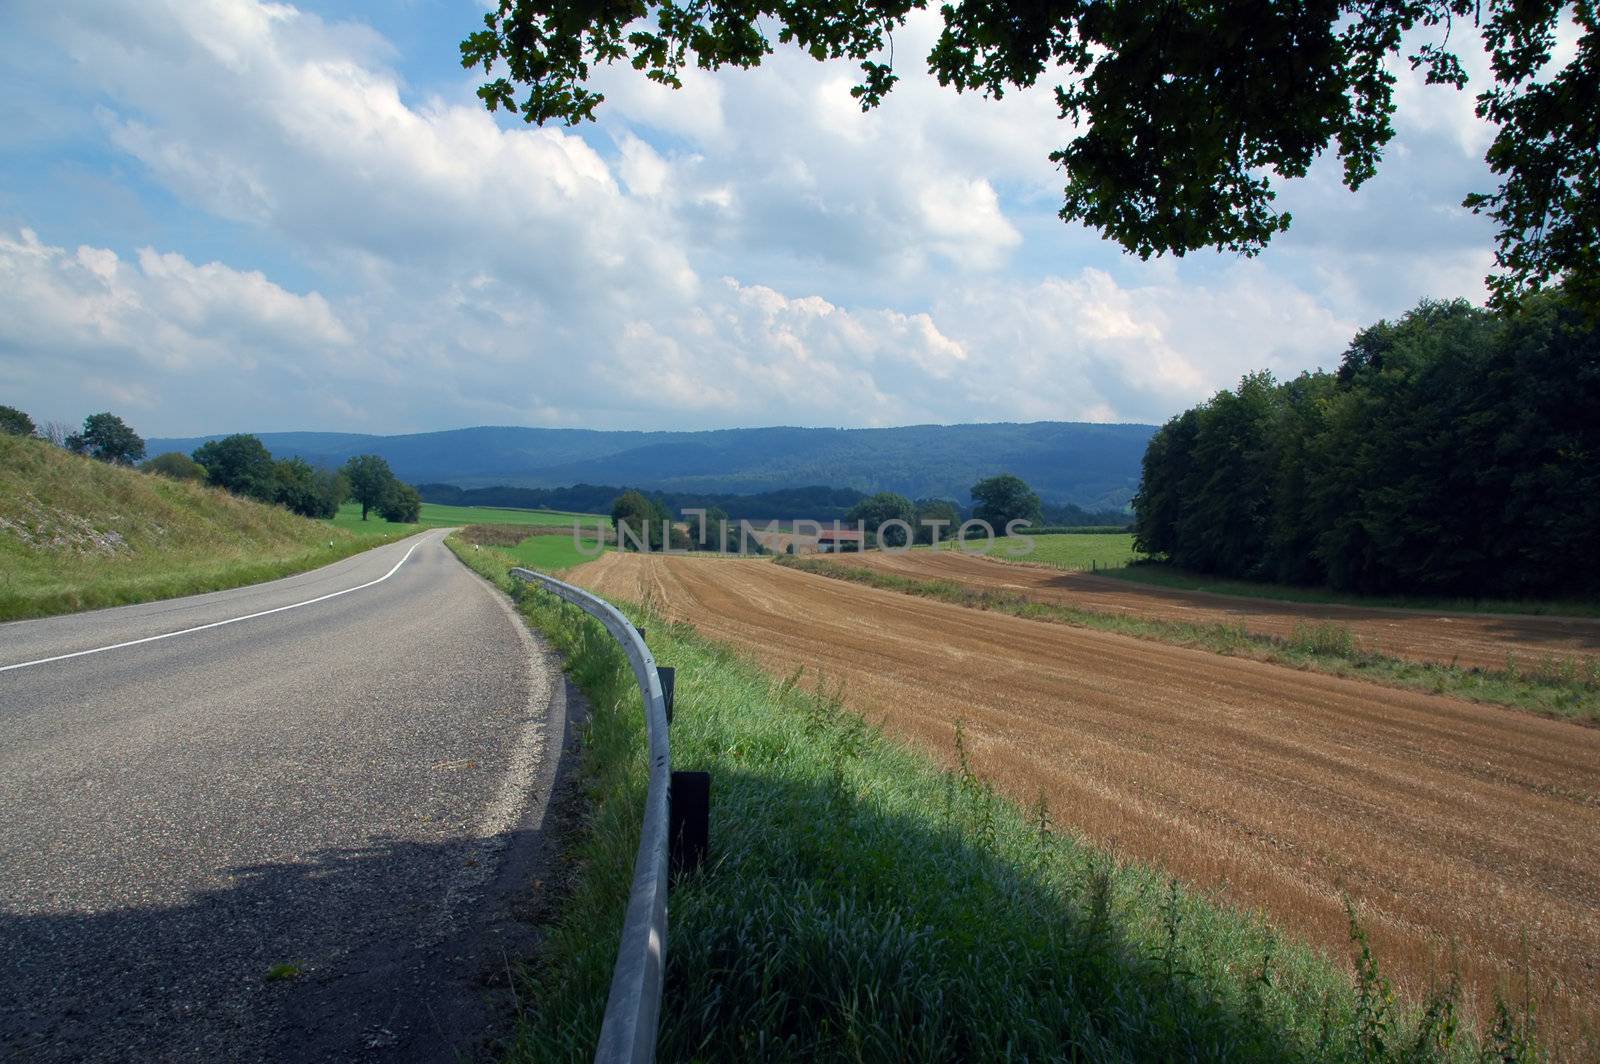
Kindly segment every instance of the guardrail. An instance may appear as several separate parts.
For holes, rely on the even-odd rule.
[[[647,1062],[654,1060],[664,978],[669,874],[675,868],[696,866],[705,856],[710,779],[705,773],[672,773],[668,737],[675,683],[674,670],[658,666],[641,633],[615,606],[581,588],[525,568],[513,568],[509,575],[547,591],[595,616],[622,647],[642,692],[648,744],[649,778],[639,847],[635,858],[634,877],[595,1060],[601,1064],[626,1061]],[[685,800],[673,801],[677,791]]]

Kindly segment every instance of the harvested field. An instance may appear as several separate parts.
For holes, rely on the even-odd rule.
[[[1502,670],[1511,659],[1522,669],[1540,669],[1547,660],[1600,660],[1600,619],[1425,611],[1253,599],[1161,588],[1037,565],[1006,562],[960,551],[917,551],[898,553],[874,551],[861,554],[830,556],[829,561],[842,565],[867,566],[913,578],[950,580],[975,589],[1012,591],[1037,601],[1108,613],[1124,613],[1150,619],[1239,626],[1254,634],[1292,637],[1297,625],[1332,623],[1348,628],[1362,649],[1402,659]]]
[[[811,575],[763,562],[611,554],[574,571],[570,577],[610,597],[645,602],[736,646],[779,673],[799,667],[845,685],[845,701],[950,762],[954,721],[964,719],[975,769],[1016,800],[1047,796],[1055,822],[1246,906],[1264,908],[1281,927],[1342,957],[1350,954],[1341,891],[1355,898],[1380,960],[1402,989],[1417,994],[1455,961],[1481,1012],[1501,985],[1520,995],[1524,935],[1545,1031],[1581,1057],[1600,1053],[1593,1031],[1600,1018],[1600,731],[1464,702],[1103,633],[978,611]]]

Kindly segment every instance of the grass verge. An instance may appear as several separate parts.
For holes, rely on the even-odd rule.
[[[1393,687],[1454,696],[1589,724],[1600,723],[1600,663],[1550,658],[1532,669],[1509,664],[1506,670],[1488,670],[1410,661],[1361,650],[1348,628],[1335,624],[1301,625],[1290,639],[1253,633],[1241,627],[1221,624],[1193,624],[1086,610],[1052,603],[1038,603],[1017,592],[972,589],[950,580],[920,580],[864,567],[842,566],[817,557],[783,557],[776,563],[814,574],[984,610],[1121,634],[1341,676],[1358,678]]]
[[[1370,596],[1343,594],[1326,589],[1226,578],[1189,572],[1162,561],[1142,559],[1124,567],[1106,571],[1105,575],[1132,582],[1180,590],[1196,591],[1238,597],[1250,597],[1281,601],[1366,607],[1459,612],[1586,617],[1600,617],[1600,603],[1582,600],[1521,600],[1444,598],[1420,596]]]
[[[1337,964],[1276,935],[1262,919],[1191,892],[1152,869],[1127,863],[1054,826],[1043,801],[1026,810],[1002,799],[967,766],[959,729],[952,737],[953,767],[945,768],[843,709],[839,691],[797,674],[781,682],[692,630],[619,603],[649,629],[656,658],[678,669],[673,766],[711,772],[713,857],[672,893],[659,1056],[664,1060],[1456,1060],[1533,1058],[1531,1016],[1508,1006],[1482,1040],[1471,1031],[1449,980],[1421,1005],[1397,1003],[1352,918],[1353,982]],[[591,817],[570,858],[577,874],[536,962],[522,971],[522,1012],[507,1058],[516,1062],[589,1059],[595,1045],[630,883],[647,775],[640,699],[619,648],[581,611],[506,580],[507,554],[455,545],[463,561],[513,594],[526,618],[565,654],[569,672],[591,702],[583,765]]]

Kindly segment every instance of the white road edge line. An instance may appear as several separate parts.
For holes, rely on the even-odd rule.
[[[100,647],[8,665],[0,666],[0,672],[8,671],[121,649],[212,629],[314,604],[371,587],[390,578],[426,540],[418,540],[385,575],[367,583],[298,602],[250,614],[176,631]]]

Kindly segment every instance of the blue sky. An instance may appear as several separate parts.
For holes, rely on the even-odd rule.
[[[67,19],[59,5],[23,0],[0,8],[0,401],[67,423],[112,408],[148,435],[308,429],[391,433],[483,424],[661,428],[1039,420],[1160,421],[1256,368],[1284,375],[1334,363],[1355,329],[1429,297],[1482,299],[1492,231],[1457,205],[1466,193],[1493,187],[1481,159],[1489,135],[1464,95],[1400,72],[1398,131],[1380,175],[1356,195],[1342,188],[1335,159],[1280,190],[1295,226],[1254,261],[1210,252],[1144,263],[1057,217],[1061,178],[1046,156],[1066,138],[1046,88],[993,102],[942,90],[920,71],[937,16],[921,17],[896,38],[902,82],[879,111],[862,116],[848,95],[852,70],[782,51],[757,72],[694,73],[681,93],[649,85],[625,67],[603,73],[598,124],[539,130],[483,112],[456,48],[484,10],[472,2],[259,4],[253,0],[102,0]]]

